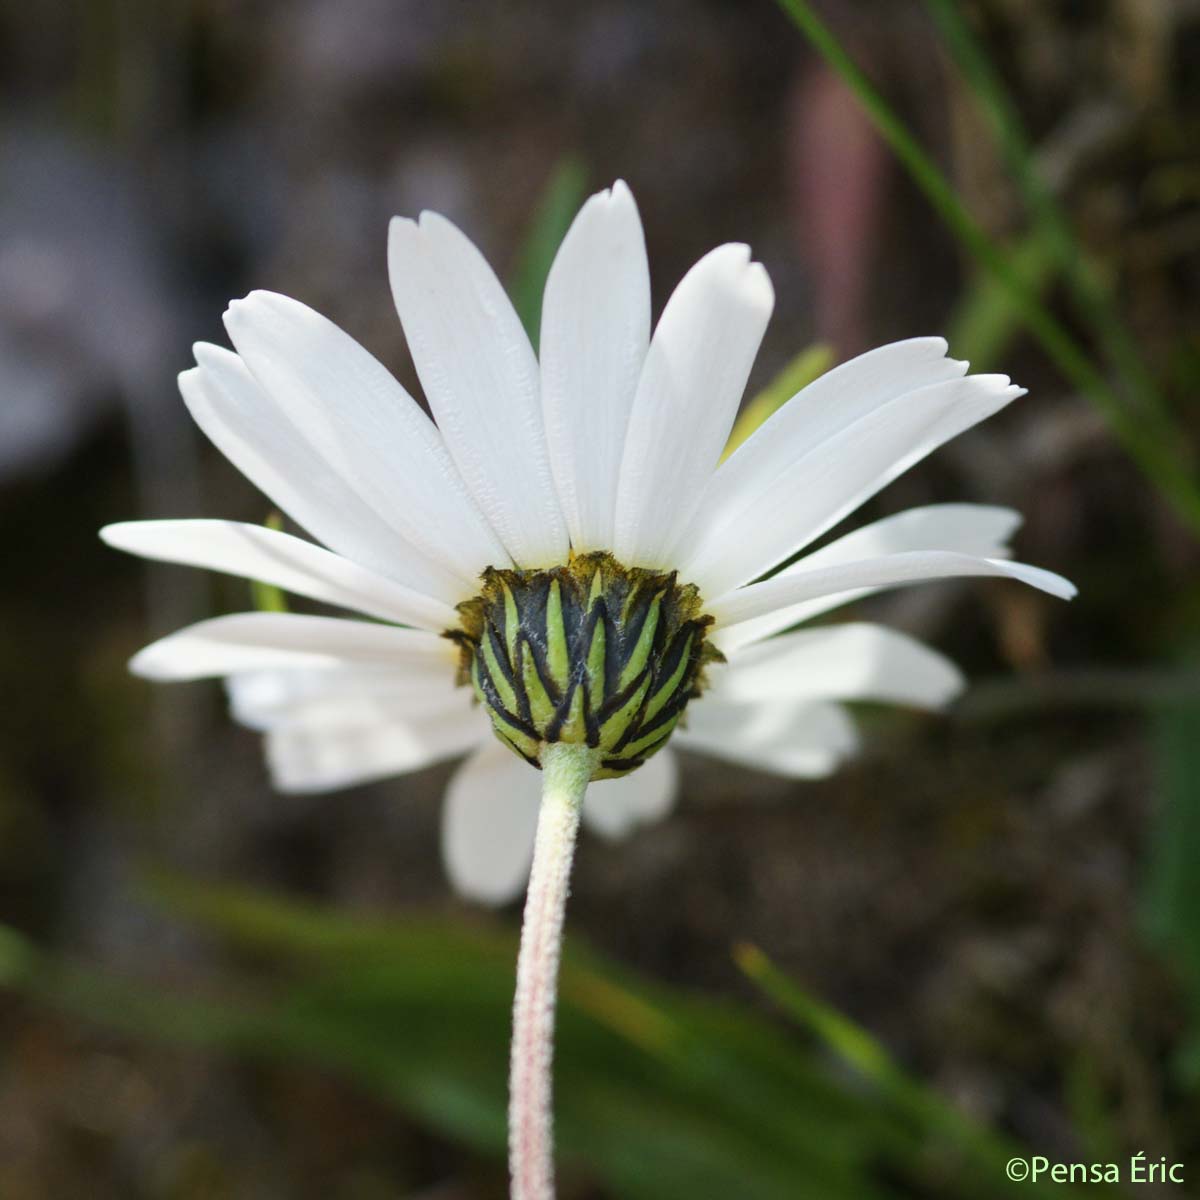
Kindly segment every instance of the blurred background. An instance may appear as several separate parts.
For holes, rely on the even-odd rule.
[[[386,219],[432,207],[460,223],[533,312],[549,255],[581,196],[624,176],[637,196],[647,233],[657,311],[689,263],[722,240],[748,241],[773,278],[778,304],[748,398],[808,348],[830,362],[900,337],[945,332],[955,356],[1013,375],[1031,394],[886,489],[862,518],[947,499],[1012,504],[1026,515],[1018,556],[1073,578],[1081,594],[1070,606],[996,580],[937,585],[874,598],[855,611],[916,633],[961,662],[974,686],[946,717],[866,710],[867,753],[831,781],[804,785],[688,760],[677,814],[624,844],[583,841],[573,893],[558,1080],[564,1197],[969,1197],[1039,1193],[1003,1178],[1011,1154],[1124,1165],[1135,1152],[1187,1165],[1189,1184],[1134,1187],[1137,1196],[1200,1194],[1200,501],[1192,450],[1200,433],[1200,5],[1191,0],[925,0],[807,5],[707,0],[419,3],[415,0],[56,0],[0,4],[0,527],[6,552],[0,596],[0,1196],[3,1200],[502,1197],[506,1037],[517,908],[487,915],[453,898],[438,859],[439,802],[451,766],[324,798],[272,794],[255,735],[230,723],[217,684],[155,688],[126,676],[124,661],[153,635],[249,603],[244,582],[140,562],[101,547],[97,527],[134,516],[266,518],[266,502],[191,428],[173,381],[197,339],[221,341],[226,300],[260,286],[299,297],[349,329],[419,394],[387,288]]]

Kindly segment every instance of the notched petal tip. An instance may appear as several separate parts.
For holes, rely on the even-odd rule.
[[[969,388],[962,396],[961,403],[972,405],[982,405],[988,409],[989,414],[998,411],[1026,393],[1027,389],[1013,383],[1007,375],[999,374],[977,374],[968,376],[956,382]]]
[[[420,231],[417,222],[413,218],[401,215],[395,215],[390,218],[388,225],[388,253],[393,256],[404,241],[419,237]]]
[[[205,374],[203,366],[198,365],[178,371],[176,376],[177,384],[186,401],[189,388],[200,386]]]
[[[236,316],[252,305],[257,295],[257,291],[251,291],[244,296],[231,299],[227,304],[223,314],[223,320],[227,321],[232,316]]]
[[[1028,389],[1016,384],[1006,375],[994,374],[996,375],[982,375],[968,376],[969,379],[977,380],[986,385],[989,391],[1004,397],[1009,401],[1026,394]]]
[[[447,217],[433,210],[423,209],[415,220],[401,217],[393,217],[389,231],[389,254],[393,271],[397,264],[394,257],[401,250],[400,239],[407,239],[408,245],[402,252],[427,255],[427,265],[439,271],[451,270],[458,272],[468,269],[492,273],[485,257],[469,236]]]
[[[192,353],[197,365],[194,369],[197,379],[213,373],[218,373],[231,367],[237,367],[243,365],[240,356],[232,349],[213,343],[200,341],[193,344]],[[190,370],[180,374],[191,374]]]
[[[774,290],[767,272],[762,263],[753,260],[750,246],[745,243],[725,243],[706,254],[692,267],[688,274],[699,273],[721,277],[722,285],[738,293],[741,300],[748,305],[769,314],[774,304]]]
[[[594,202],[596,206],[601,206],[607,210],[614,211],[623,210],[637,215],[637,207],[635,197],[630,189],[623,179],[618,178],[608,187],[604,188],[590,196],[581,208],[580,213]]]
[[[608,243],[605,253],[623,256],[636,249],[643,261],[645,256],[644,238],[639,214],[632,193],[619,181],[612,186],[593,193],[584,201],[564,238],[555,262],[559,272],[563,270],[563,263],[578,259],[589,252],[599,253],[601,244]]]
[[[467,235],[463,233],[455,223],[442,214],[433,210],[423,209],[419,214],[416,226],[422,233],[435,235],[449,234],[473,245]]]
[[[222,322],[230,337],[234,338],[235,330],[240,326],[244,326],[247,319],[251,317],[253,309],[249,307],[250,296],[230,301],[222,315]]]
[[[243,297],[231,300],[222,315],[223,324],[231,336],[237,328],[246,329],[251,324],[265,316],[281,314],[286,315],[312,312],[300,302],[283,294],[263,289],[255,289]]]
[[[887,344],[870,353],[894,351],[902,353],[914,351],[918,351],[918,357],[926,357],[932,360],[944,359],[950,367],[956,368],[957,376],[967,375],[970,365],[969,360],[950,357],[950,346],[948,341],[943,335],[919,335]]]

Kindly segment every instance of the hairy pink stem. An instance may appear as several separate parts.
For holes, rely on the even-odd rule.
[[[510,1065],[509,1154],[512,1200],[554,1200],[552,1076],[555,1009],[566,900],[583,797],[596,763],[595,752],[583,745],[558,742],[542,750],[543,794],[536,834],[533,862],[525,907],[517,969]]]

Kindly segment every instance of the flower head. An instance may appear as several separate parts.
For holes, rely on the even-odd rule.
[[[1006,509],[940,504],[886,518],[794,558],[909,466],[1021,394],[1003,375],[968,376],[940,338],[914,338],[860,356],[816,380],[720,462],[774,300],[767,274],[742,245],[723,245],[700,260],[676,287],[651,336],[649,279],[642,230],[631,192],[621,182],[586,202],[558,252],[546,285],[538,360],[502,287],[478,251],[450,222],[433,214],[392,223],[389,262],[394,298],[432,417],[351,337],[299,302],[260,291],[230,305],[225,321],[236,352],[201,343],[179,386],[197,423],[236,466],[318,543],[258,526],[211,520],[133,522],[106,527],[105,540],[139,555],[245,575],[378,621],[289,613],[246,613],[202,622],[146,647],[131,668],[155,680],[226,676],[235,717],[266,732],[271,773],[284,790],[328,790],[471,752],[449,787],[444,828],[448,867],[462,890],[491,901],[514,895],[527,873],[538,800],[537,766],[546,745],[573,740],[597,751],[584,819],[610,837],[667,811],[676,773],[667,740],[792,776],[825,775],[855,748],[854,730],[840,702],[865,698],[935,708],[960,689],[958,671],[934,651],[878,625],[850,624],[783,632],[871,591],[957,575],[1008,576],[1064,598],[1075,591],[1062,577],[1008,560],[1007,541],[1020,519]]]
[[[567,565],[536,571],[486,569],[480,596],[459,606],[463,627],[449,634],[463,649],[462,678],[470,681],[500,741],[539,768],[544,748],[559,741],[583,744],[597,751],[592,779],[618,778],[636,769],[665,745],[691,698],[700,693],[705,663],[721,656],[704,637],[712,619],[703,615],[700,597],[693,585],[679,585],[676,575],[622,566],[607,552],[571,555]]]

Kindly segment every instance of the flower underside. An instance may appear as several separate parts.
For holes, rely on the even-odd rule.
[[[541,570],[486,569],[480,595],[458,606],[463,627],[445,633],[461,647],[460,683],[471,683],[500,740],[533,765],[541,767],[541,752],[548,743],[563,742],[585,745],[599,752],[593,779],[619,777],[637,768],[665,744],[688,704],[703,689],[705,665],[723,656],[704,636],[713,619],[703,614],[696,586],[678,583],[676,574],[625,567],[604,551],[571,556],[568,564]]]

